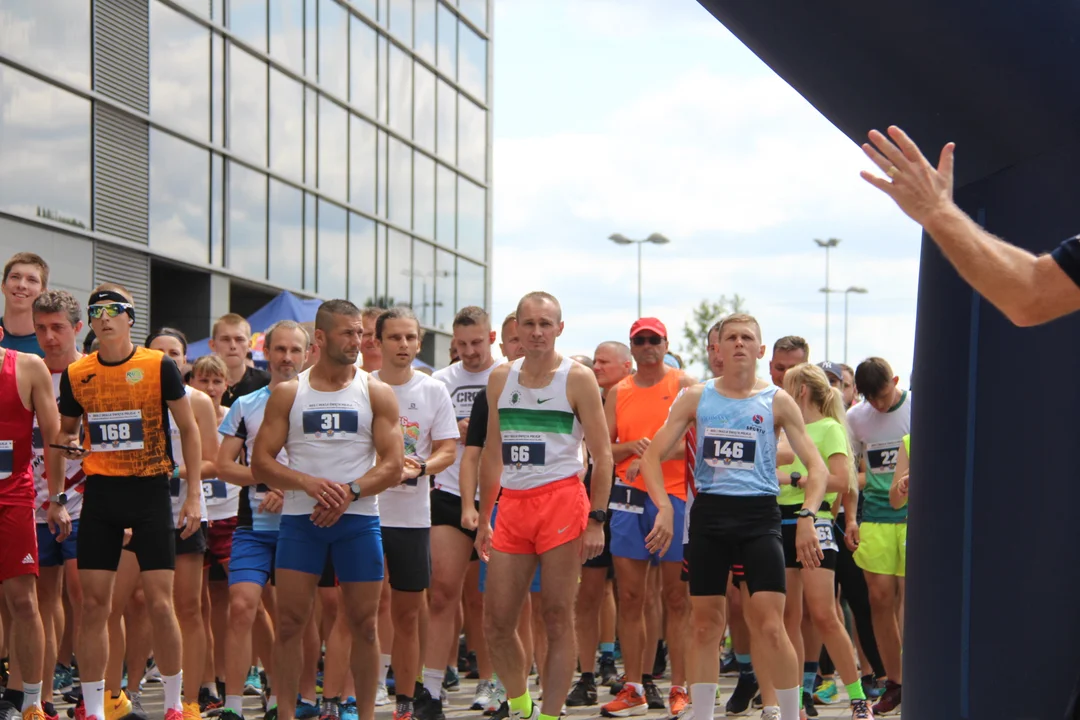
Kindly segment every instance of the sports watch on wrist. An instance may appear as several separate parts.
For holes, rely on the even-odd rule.
[[[602,524],[606,521],[607,516],[605,510],[593,510],[588,513],[588,520],[594,520]]]
[[[420,471],[418,477],[423,477],[428,475],[427,470],[427,464],[425,460],[421,460],[420,463]]]
[[[362,497],[362,493],[363,489],[356,481],[351,481],[347,486],[351,494],[352,500],[350,501],[354,502],[358,500]]]
[[[68,501],[68,497],[66,492],[61,491],[61,492],[57,494],[50,497],[50,502],[62,507],[66,505]]]
[[[797,514],[798,519],[806,518],[810,518],[816,520],[818,516],[814,512],[806,508],[802,508]]]

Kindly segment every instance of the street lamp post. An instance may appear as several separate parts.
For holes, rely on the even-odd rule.
[[[830,265],[830,250],[835,247],[840,243],[840,239],[835,238],[831,238],[827,240],[815,239],[814,242],[820,247],[825,249],[826,253],[825,276],[825,356],[828,357],[829,353],[830,304],[829,299],[830,292],[828,292],[830,279],[829,275]]]
[[[825,293],[827,299],[829,294],[835,294],[842,293],[844,296],[844,363],[848,365],[848,334],[849,302],[850,294],[854,293],[859,294],[865,294],[869,291],[863,287],[851,286],[843,291],[826,287],[821,289],[820,292]],[[826,351],[826,361],[828,356]]]
[[[671,241],[661,234],[654,232],[646,238],[638,240],[633,240],[626,237],[619,233],[615,233],[609,237],[609,240],[620,245],[628,245],[637,244],[638,276],[637,307],[637,317],[642,317],[642,252],[641,248],[644,243],[650,243],[658,245],[668,244]]]

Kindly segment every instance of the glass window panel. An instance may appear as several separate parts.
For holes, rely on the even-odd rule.
[[[319,189],[343,201],[347,196],[348,149],[347,145],[348,115],[346,110],[327,98],[320,96],[318,125],[319,129],[318,158]]]
[[[414,165],[413,228],[415,232],[428,238],[433,238],[435,233],[435,161],[418,152],[414,152]]]
[[[262,279],[266,278],[267,216],[267,176],[230,161],[227,166],[229,198],[227,249],[227,266],[234,271],[253,278]]]
[[[378,38],[377,81],[377,104],[378,120],[386,124],[388,117],[388,105],[387,92],[388,82],[387,78],[388,74],[388,54],[389,44],[386,38],[380,35]]]
[[[486,112],[464,96],[460,96],[458,103],[458,165],[460,169],[481,180],[486,181],[486,139],[487,135],[486,120]]]
[[[411,301],[411,239],[408,235],[388,228],[387,235],[387,259],[386,270],[387,274],[385,298],[389,306],[396,305],[409,305]]]
[[[390,83],[389,93],[390,97],[389,123],[391,128],[408,138],[412,138],[412,71],[413,63],[409,56],[396,46],[391,46],[389,51]]]
[[[317,0],[307,0],[305,7],[305,59],[304,74],[311,78],[317,78]]]
[[[411,46],[413,38],[412,11],[413,0],[390,0],[390,7],[389,30],[407,46]]]
[[[329,92],[344,98],[348,95],[348,15],[346,10],[334,0],[320,0],[318,17],[319,25],[318,47],[319,63],[318,77],[320,85]]]
[[[220,34],[211,33],[211,142],[224,147],[226,141],[225,126],[225,40]]]
[[[176,0],[178,4],[202,16],[210,17],[211,12],[211,4],[210,0]]]
[[[376,274],[377,292],[375,305],[382,307],[389,307],[394,304],[388,300],[387,291],[387,279],[386,275],[387,257],[387,227],[379,222],[376,226]]]
[[[378,45],[376,30],[355,16],[351,18],[350,93],[350,102],[362,112],[373,117],[376,113],[376,94],[377,72],[376,54]]]
[[[436,254],[435,303],[435,319],[434,326],[440,329],[449,331],[458,307],[455,302],[455,293],[456,275],[455,264],[456,256],[449,252],[439,249]]]
[[[376,185],[377,213],[383,217],[387,217],[387,146],[388,136],[384,131],[380,130],[378,132],[376,154],[377,177]]]
[[[374,125],[355,115],[350,115],[350,124],[349,152],[350,158],[350,177],[349,202],[362,211],[374,214],[376,210],[376,145],[377,131]]]
[[[268,277],[271,282],[284,287],[297,289],[302,288],[304,239],[303,193],[295,188],[274,179],[270,179],[269,192],[269,266]]]
[[[318,222],[318,248],[317,252],[318,284],[318,293],[327,298],[345,298],[347,291],[347,248],[348,244],[346,220],[347,212],[341,207],[319,199]]]
[[[224,158],[220,155],[214,153],[211,157],[211,194],[210,212],[211,216],[210,239],[211,264],[220,267],[224,266],[225,190],[224,167]]]
[[[458,82],[466,90],[482,101],[487,101],[487,43],[468,26],[461,24],[459,28],[459,57]]]
[[[483,31],[487,33],[487,0],[461,0],[458,3],[461,13]]]
[[[230,77],[228,138],[230,149],[244,158],[262,165],[267,163],[267,64],[230,43],[229,48]]]
[[[482,261],[486,260],[485,251],[486,244],[485,229],[485,190],[481,187],[460,176],[458,180],[457,250]]]
[[[151,128],[149,132],[149,246],[172,255],[205,262],[209,260],[209,229],[210,169],[208,152],[164,132]]]
[[[430,151],[435,151],[435,136],[436,132],[435,111],[435,75],[419,63],[415,63],[414,70],[414,129],[413,138],[418,145]]]
[[[374,22],[377,21],[377,4],[376,0],[351,0],[351,5],[361,13]]]
[[[437,80],[437,152],[439,157],[452,164],[456,164],[457,156],[457,99],[459,94],[452,87],[442,80]]]
[[[482,308],[485,307],[485,269],[481,266],[459,257],[457,267],[457,301],[460,308],[474,305]]]
[[[436,10],[437,0],[415,0],[415,7],[414,30],[415,34],[413,46],[419,56],[432,63],[436,63]]]
[[[229,0],[229,29],[241,39],[264,53],[267,49],[266,43],[267,35],[267,0]]]
[[[90,227],[91,156],[90,102],[0,64],[0,201],[0,208],[26,215],[42,215],[47,218],[85,228]]]
[[[375,240],[375,222],[352,212],[349,223],[348,280],[348,297],[355,305],[366,306],[375,304],[375,275],[376,263]]]
[[[437,12],[437,28],[438,32],[437,45],[437,66],[452,79],[457,79],[457,32],[458,20],[454,14],[440,3]]]
[[[225,0],[210,0],[211,14],[211,18],[220,24],[224,24],[225,22],[224,4]]]
[[[150,80],[149,85],[151,115],[201,140],[209,140],[210,102],[210,33],[208,29],[159,2],[151,2],[149,11],[150,39],[149,48]]]
[[[437,207],[435,237],[438,243],[449,248],[456,248],[456,173],[441,165],[437,165]]]
[[[429,326],[433,325],[434,319],[435,287],[435,270],[434,247],[422,241],[413,239],[412,276],[412,307],[422,325]]]
[[[311,292],[316,292],[316,199],[314,195],[305,192],[304,227],[304,289]]]
[[[71,84],[83,88],[90,88],[90,2],[86,0],[0,0],[0,46],[5,54],[20,60],[27,61]]]
[[[270,74],[270,167],[276,171],[302,182],[304,174],[304,113],[303,108],[304,90],[301,84],[271,67]]]
[[[317,185],[316,171],[318,155],[317,154],[317,126],[318,100],[317,93],[308,87],[305,92],[305,182],[309,185]]]
[[[389,139],[388,170],[389,174],[388,183],[388,219],[392,222],[406,228],[411,228],[412,220],[412,152],[411,148],[394,138]]]
[[[270,54],[283,64],[299,73],[304,74],[304,0],[274,0],[270,5],[269,25],[270,29]]]

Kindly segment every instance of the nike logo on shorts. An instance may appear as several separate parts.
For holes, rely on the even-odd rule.
[[[557,533],[561,534],[566,531],[569,527],[569,525],[557,530]]]

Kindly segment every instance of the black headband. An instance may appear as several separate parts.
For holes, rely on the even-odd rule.
[[[179,332],[169,329],[161,329],[147,337],[145,347],[149,347],[156,338],[163,337],[168,337],[176,339],[181,343],[185,356],[187,352],[187,341]]]
[[[98,290],[90,295],[88,305],[94,305],[106,301],[121,303],[129,306],[124,310],[129,316],[132,326],[135,321],[135,310],[130,300],[119,293],[111,290]]]

